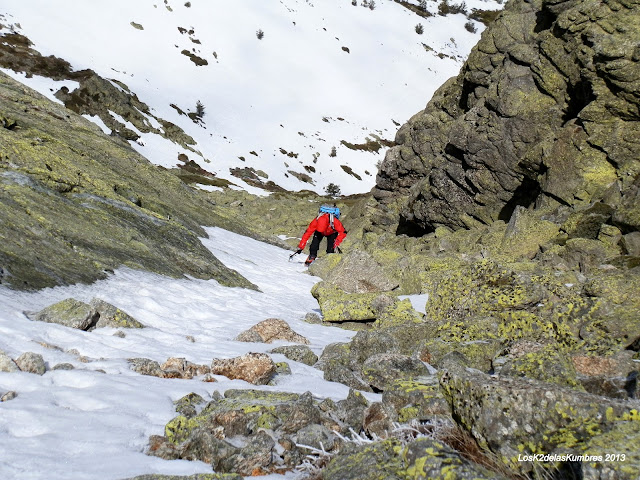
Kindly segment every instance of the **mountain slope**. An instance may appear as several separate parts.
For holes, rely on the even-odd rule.
[[[82,4],[68,0],[60,2],[32,1],[7,5],[0,20],[5,36],[13,32],[26,36],[43,58],[53,55],[68,62],[74,72],[91,69],[107,82],[82,94],[92,105],[82,108],[77,97],[71,102],[109,132],[117,132],[154,163],[168,167],[192,160],[211,173],[249,189],[239,177],[292,190],[311,189],[321,192],[330,182],[339,185],[344,194],[368,191],[373,186],[377,165],[397,126],[413,113],[416,104],[425,103],[439,84],[456,73],[478,36],[463,27],[469,20],[463,14],[437,15],[438,3],[426,2],[428,14],[411,4],[380,0],[367,8],[345,0],[322,2],[286,0],[256,4],[247,0],[179,3],[105,1]],[[66,86],[57,96],[67,102],[79,84],[71,82],[54,83],[19,77],[49,96]],[[136,95],[139,102],[122,111],[114,100],[114,90]],[[466,7],[493,10],[501,7],[495,2],[475,0]],[[481,30],[483,25],[473,20],[467,28]],[[178,138],[172,134],[176,125],[185,133]],[[416,24],[423,24],[425,34],[417,35]],[[96,98],[103,104],[103,112],[95,108]],[[14,64],[16,71],[30,71]]]

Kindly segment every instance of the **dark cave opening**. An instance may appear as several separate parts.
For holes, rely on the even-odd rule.
[[[405,235],[411,237],[418,238],[433,232],[436,230],[432,227],[427,227],[420,225],[414,221],[409,220],[405,217],[401,215],[399,223],[396,231],[396,235]]]
[[[525,177],[520,185],[514,192],[510,200],[504,205],[499,214],[498,219],[507,222],[509,221],[516,207],[521,206],[528,208],[533,204],[541,192],[541,188],[538,182],[535,180]]]
[[[566,122],[577,117],[580,112],[590,103],[596,99],[591,84],[584,80],[582,80],[574,85],[569,85],[567,93],[569,98],[566,110],[563,116],[563,121]]]

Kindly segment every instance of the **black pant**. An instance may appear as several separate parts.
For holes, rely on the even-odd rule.
[[[319,249],[321,240],[325,237],[323,234],[317,231],[314,234],[310,247],[310,257],[316,257]],[[327,237],[327,246],[326,253],[334,253],[334,243],[339,233],[335,232]]]

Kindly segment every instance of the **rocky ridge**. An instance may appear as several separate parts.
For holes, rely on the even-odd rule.
[[[415,234],[433,232],[439,225],[456,229],[491,223],[497,220],[508,221],[517,206],[553,209],[561,207],[582,208],[600,201],[611,208],[612,222],[624,234],[638,230],[637,187],[639,170],[637,156],[639,131],[638,90],[638,4],[634,1],[537,1],[510,1],[473,50],[459,75],[445,83],[436,93],[425,109],[400,128],[395,141],[400,145],[389,150],[379,172],[374,195],[380,203],[382,212],[374,220],[378,225],[395,224],[400,232]],[[384,214],[387,205],[392,211]]]

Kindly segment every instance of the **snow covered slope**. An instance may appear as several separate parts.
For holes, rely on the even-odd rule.
[[[163,0],[91,0],[21,0],[0,6],[1,35],[13,31],[27,36],[42,55],[54,55],[69,61],[74,70],[91,69],[103,77],[122,83],[152,109],[153,115],[178,125],[196,141],[192,152],[155,134],[143,133],[131,144],[154,163],[175,168],[181,152],[208,171],[248,188],[231,174],[229,168],[249,168],[288,190],[312,189],[321,193],[328,183],[336,183],[344,194],[368,191],[375,184],[376,164],[384,157],[384,147],[375,153],[363,148],[368,141],[393,140],[398,126],[425,105],[436,88],[457,72],[484,25],[471,21],[463,14],[440,16],[436,0],[422,2],[433,15],[425,19],[406,7],[411,3],[382,0],[352,4],[352,0]],[[63,84],[4,71],[51,97]],[[497,10],[501,7],[495,0],[468,0],[465,9]],[[193,118],[199,101],[205,111],[201,121]],[[417,23],[424,27],[422,35],[416,32]],[[158,123],[149,116],[149,124]]]
[[[24,372],[0,372],[0,397],[10,390],[18,393],[15,399],[0,403],[0,478],[22,480],[116,480],[148,473],[180,475],[211,472],[211,466],[202,462],[168,461],[145,455],[150,435],[163,435],[165,423],[177,415],[172,402],[193,391],[208,399],[214,391],[243,388],[302,393],[309,391],[319,398],[344,399],[350,389],[342,384],[324,381],[322,371],[291,361],[292,375],[280,377],[275,386],[257,386],[219,376],[214,384],[195,379],[165,379],[137,374],[128,367],[127,358],[139,357],[150,358],[162,363],[170,356],[183,357],[192,362],[209,365],[213,358],[229,358],[251,352],[265,352],[285,342],[270,344],[238,342],[233,340],[239,333],[267,318],[280,318],[288,322],[294,330],[309,339],[311,347],[318,356],[328,343],[349,341],[355,332],[302,322],[301,318],[318,307],[309,291],[318,278],[307,275],[302,261],[287,263],[289,252],[218,228],[209,228],[209,239],[202,240],[221,261],[256,283],[262,291],[223,287],[215,281],[176,279],[125,269],[117,271],[110,279],[92,284],[45,289],[36,293],[21,293],[0,285],[0,349],[13,359],[27,351],[42,354],[50,369],[42,376]],[[144,324],[145,329],[126,329],[126,336],[117,336],[114,327],[87,332],[48,323],[29,321],[22,311],[35,311],[69,296],[86,302],[97,296],[121,308]],[[74,370],[53,370],[60,362],[73,364]],[[274,361],[288,361],[284,356],[273,354]],[[380,395],[367,394],[372,401]]]

